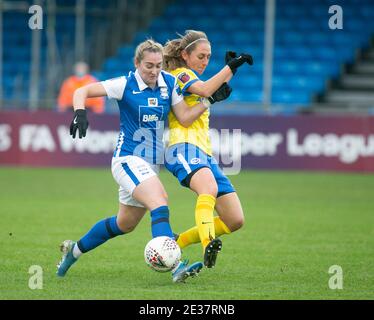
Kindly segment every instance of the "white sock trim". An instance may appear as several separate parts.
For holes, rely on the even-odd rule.
[[[82,253],[77,244],[78,243],[75,243],[73,248],[72,253],[74,257],[74,258],[78,259],[82,254]]]

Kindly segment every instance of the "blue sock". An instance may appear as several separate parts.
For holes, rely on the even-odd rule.
[[[173,233],[169,222],[169,210],[168,206],[161,206],[151,211],[152,234],[153,238],[161,236],[167,236],[173,239],[174,239]]]
[[[98,222],[89,230],[87,234],[82,237],[77,243],[78,247],[82,253],[87,252],[97,247],[105,242],[110,239],[120,235],[124,234],[119,228],[116,221],[116,216],[104,219]]]

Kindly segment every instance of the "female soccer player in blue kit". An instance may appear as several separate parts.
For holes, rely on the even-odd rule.
[[[61,247],[63,254],[62,260],[58,266],[57,275],[64,276],[73,263],[79,258],[81,254],[90,251],[112,238],[133,231],[148,209],[151,213],[152,231],[152,237],[167,236],[174,238],[169,222],[169,212],[166,192],[157,175],[159,170],[159,164],[163,162],[164,155],[162,142],[164,122],[171,109],[179,121],[187,126],[206,110],[207,106],[206,101],[202,102],[196,110],[189,108],[185,103],[178,87],[174,76],[161,70],[163,63],[163,47],[152,40],[147,40],[138,46],[135,53],[135,61],[136,71],[124,76],[85,86],[77,90],[74,95],[74,105],[75,115],[70,128],[71,135],[75,138],[77,130],[80,138],[85,137],[88,124],[84,103],[86,98],[91,97],[106,96],[117,100],[120,113],[120,132],[117,144],[112,159],[112,173],[114,178],[119,185],[119,210],[116,216],[104,219],[96,223],[79,241],[65,240]],[[187,277],[196,275],[203,266],[201,262],[197,262],[189,266],[187,261],[183,261],[171,272],[174,283],[184,281]]]
[[[178,235],[177,243],[183,248],[193,243],[202,243],[204,255],[204,265],[209,268],[215,265],[217,255],[222,246],[222,242],[217,237],[223,234],[227,234],[239,229],[244,224],[244,216],[240,201],[230,181],[220,169],[217,162],[213,156],[209,134],[209,108],[202,115],[187,128],[181,124],[173,114],[169,114],[169,125],[170,129],[169,146],[166,152],[166,168],[177,177],[182,186],[188,187],[198,195],[195,211],[196,226]],[[167,42],[164,49],[165,69],[177,77],[178,83],[188,105],[193,109],[205,97],[210,97],[217,89],[228,90],[227,83],[239,67],[246,63],[253,64],[252,56],[242,53],[238,58],[234,52],[227,52],[225,60],[227,65],[215,75],[205,82],[200,80],[199,76],[204,72],[209,62],[211,51],[210,43],[205,33],[200,31],[188,30],[183,37]],[[213,218],[214,209],[218,212],[218,217]]]

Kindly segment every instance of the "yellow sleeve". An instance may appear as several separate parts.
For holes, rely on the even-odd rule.
[[[178,71],[175,75],[177,79],[177,82],[181,90],[183,95],[184,95],[186,91],[191,85],[199,80],[199,79],[195,73],[193,71],[186,68],[182,68],[178,70]]]

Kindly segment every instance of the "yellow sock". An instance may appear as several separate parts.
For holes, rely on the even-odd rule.
[[[221,235],[226,234],[230,234],[231,232],[230,230],[224,222],[218,216],[214,218],[214,223],[216,236],[219,237]]]
[[[181,249],[182,249],[191,244],[196,243],[200,243],[200,239],[198,230],[196,226],[195,226],[180,234],[177,240],[177,242]]]
[[[181,249],[185,248],[186,247],[191,244],[199,243],[200,242],[200,238],[198,230],[199,229],[195,226],[181,233],[178,238],[177,242]],[[230,234],[231,232],[229,228],[226,225],[220,218],[221,217],[215,216],[214,219],[215,234],[217,238],[218,237],[224,234]]]
[[[195,220],[201,242],[204,250],[207,245],[208,245],[212,238],[215,239],[215,232],[213,215],[215,206],[216,198],[211,195],[207,194],[202,194],[198,196],[195,211]]]

